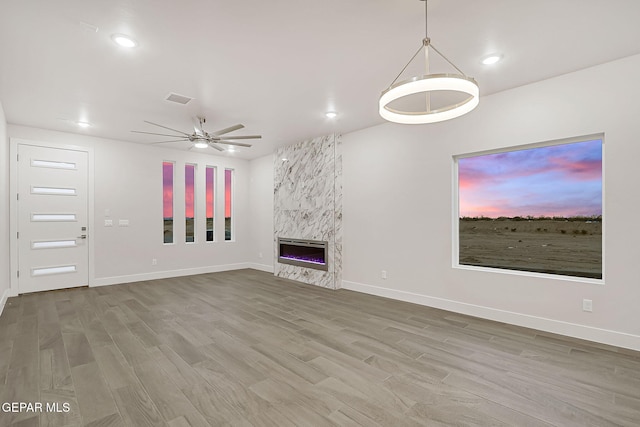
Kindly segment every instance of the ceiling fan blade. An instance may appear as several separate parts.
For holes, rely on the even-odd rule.
[[[210,147],[215,149],[219,151],[224,151],[224,149],[220,147],[219,147],[213,143],[211,142],[209,142],[209,145]]]
[[[247,135],[243,136],[225,136],[224,139],[229,140],[248,139],[260,139],[263,137],[260,135]]]
[[[152,142],[148,144],[160,144],[174,142],[185,142],[190,140],[186,138],[182,139],[172,140],[164,141]]]
[[[238,130],[244,128],[244,125],[240,124],[238,124],[221,130],[216,132],[213,132],[212,135],[217,135],[215,136],[221,135]]]
[[[240,143],[232,141],[222,140],[217,140],[219,141],[214,141],[217,143],[229,145],[245,147],[251,147],[252,145],[250,144]]]
[[[181,137],[181,135],[172,135],[156,133],[140,131],[138,131],[133,130],[130,132],[135,133],[145,134],[159,136],[176,137]]]
[[[165,129],[173,131],[186,136],[189,136],[189,134],[181,131],[164,126],[159,124],[144,120],[145,123],[151,124]]]

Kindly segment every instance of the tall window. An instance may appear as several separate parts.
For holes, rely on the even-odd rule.
[[[215,237],[214,229],[215,193],[214,189],[216,168],[208,165],[206,168],[205,180],[206,180],[205,186],[206,190],[206,241],[210,242],[214,241],[214,235]]]
[[[458,265],[465,265],[598,279],[602,279],[602,227],[603,215],[602,192],[602,159],[603,147],[602,136],[581,138],[540,144],[531,148],[462,156],[457,158],[458,184]]]
[[[174,163],[170,162],[163,162],[163,217],[164,225],[163,227],[164,243],[173,243],[173,236],[174,232],[173,221],[173,193],[174,171]]]
[[[225,241],[232,241],[233,225],[233,211],[232,207],[233,187],[233,169],[225,169]]]
[[[195,177],[196,165],[192,164],[185,164],[185,216],[186,224],[185,222],[186,242],[195,242]]]

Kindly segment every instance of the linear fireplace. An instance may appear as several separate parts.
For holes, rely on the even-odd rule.
[[[328,271],[328,260],[327,249],[328,245],[326,241],[319,241],[299,239],[282,238],[278,237],[278,262],[298,266]]]

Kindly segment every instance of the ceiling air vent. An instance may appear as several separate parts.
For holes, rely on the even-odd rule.
[[[184,105],[191,101],[193,98],[173,93],[170,93],[166,98],[167,101],[175,102]]]

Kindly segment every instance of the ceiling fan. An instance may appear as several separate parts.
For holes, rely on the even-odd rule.
[[[174,129],[155,123],[146,120],[143,122],[177,133],[173,135],[141,131],[130,131],[136,133],[176,138],[171,140],[154,142],[151,144],[159,144],[173,142],[188,141],[192,143],[194,148],[202,148],[211,147],[219,151],[226,151],[217,144],[247,147],[251,147],[251,144],[237,142],[234,140],[255,139],[260,139],[262,135],[249,135],[237,136],[225,135],[231,132],[244,128],[244,125],[239,124],[214,132],[209,133],[202,128],[207,118],[198,116],[199,126],[194,126],[193,132],[189,133]]]

